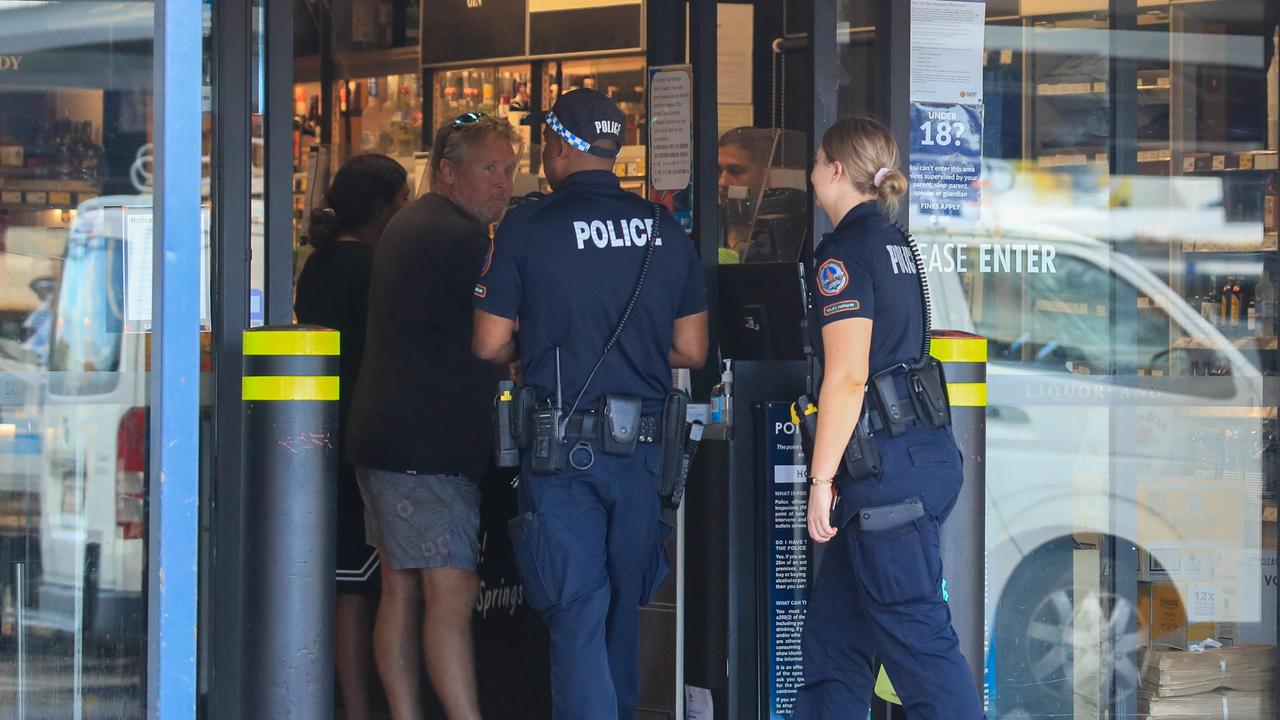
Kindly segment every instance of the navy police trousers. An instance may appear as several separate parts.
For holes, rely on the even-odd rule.
[[[511,535],[527,603],[541,615],[549,630],[553,713],[555,720],[632,720],[637,704],[639,673],[639,608],[650,601],[670,571],[664,543],[674,529],[662,520],[658,480],[661,454],[658,444],[640,444],[631,457],[606,456],[596,447],[594,464],[585,471],[568,467],[557,475],[533,475],[525,464],[518,489],[519,516],[511,521]]]
[[[941,595],[942,572],[938,530],[955,504],[962,482],[962,460],[950,430],[931,430],[916,425],[897,438],[877,437],[882,457],[881,474],[858,481],[843,479],[833,522],[845,521],[827,546],[808,606],[802,641],[805,683],[799,693],[794,720],[860,720],[866,717],[879,665],[883,664],[911,720],[975,720],[984,717],[976,686],[961,653],[948,608]],[[886,531],[861,531],[850,518],[861,508],[896,503],[911,497],[920,497],[927,512],[915,522]]]

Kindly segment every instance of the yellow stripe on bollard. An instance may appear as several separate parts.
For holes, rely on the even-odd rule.
[[[246,401],[287,401],[291,400],[334,401],[339,400],[339,378],[335,376],[245,376],[242,382],[242,399]]]
[[[323,331],[253,331],[245,333],[243,354],[247,356],[295,356],[302,355],[325,356],[336,356],[340,354],[340,332],[321,330]]]
[[[986,338],[974,337],[953,338],[949,337],[934,337],[931,342],[930,349],[930,354],[939,361],[945,363],[986,363],[988,359],[988,343]]]
[[[948,383],[947,388],[950,404],[954,407],[987,407],[987,383]]]

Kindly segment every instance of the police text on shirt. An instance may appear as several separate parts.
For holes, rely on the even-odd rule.
[[[599,249],[622,247],[645,246],[652,231],[652,219],[638,218],[629,219],[578,221],[573,221],[573,226],[578,250],[586,249],[588,240]],[[654,244],[661,247],[662,241],[659,236]]]

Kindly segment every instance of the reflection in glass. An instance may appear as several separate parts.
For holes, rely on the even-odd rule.
[[[1139,3],[1130,17],[1111,17],[1105,3],[1025,3],[987,3],[981,217],[976,222],[912,226],[929,266],[935,326],[976,332],[989,338],[986,462],[986,693],[990,718],[1155,716],[1275,718],[1277,401],[1271,381],[1279,364],[1276,321],[1277,68],[1280,20],[1273,2]],[[1257,682],[1237,679],[1225,690],[1218,658],[1241,657],[1260,644]],[[840,4],[846,58],[864,52],[857,9],[870,3]],[[841,83],[840,113],[867,112],[866,86]],[[1166,669],[1182,657],[1196,681],[1174,691]],[[1199,662],[1187,650],[1205,649]]]
[[[150,219],[153,4],[64,2],[0,3],[0,54],[21,56],[21,72],[0,72],[0,714],[6,717],[135,718],[145,717],[146,601],[145,590],[147,372],[149,307],[136,307],[141,325],[129,327],[129,296],[149,298],[151,274],[126,271],[129,250],[150,252],[150,232],[127,233],[126,208],[137,209]]]
[[[720,264],[743,262],[795,262],[799,259],[807,232],[807,160],[805,136],[798,132],[742,127],[730,130],[721,136],[718,146],[718,181],[723,239],[719,251]]]

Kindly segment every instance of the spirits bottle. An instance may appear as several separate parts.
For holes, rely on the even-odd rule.
[[[1218,315],[1218,323],[1219,327],[1224,328],[1228,327],[1229,321],[1230,307],[1231,289],[1234,284],[1234,277],[1228,276],[1225,284],[1221,289],[1218,299],[1219,310]]]

